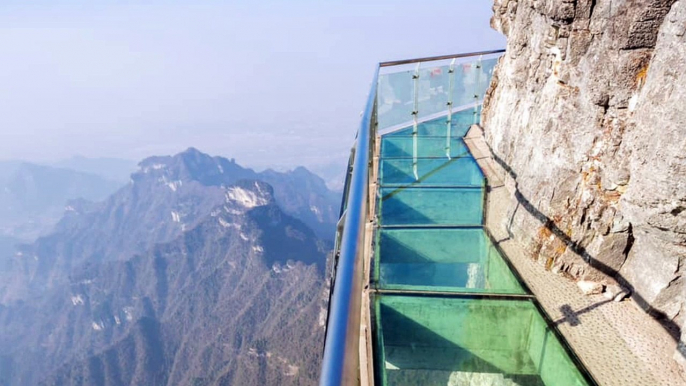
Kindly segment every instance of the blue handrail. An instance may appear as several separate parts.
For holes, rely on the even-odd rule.
[[[344,226],[340,244],[340,254],[334,279],[335,289],[331,287],[332,294],[326,336],[322,370],[320,377],[320,385],[325,386],[346,384],[358,377],[359,319],[360,290],[354,291],[356,286],[361,286],[362,276],[360,257],[364,248],[364,228],[367,218],[366,214],[369,197],[368,185],[370,156],[372,151],[371,144],[374,120],[378,75],[379,71],[377,66],[356,140],[354,159],[348,194]]]

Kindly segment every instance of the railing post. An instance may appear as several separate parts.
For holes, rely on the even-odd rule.
[[[419,72],[421,63],[417,63],[414,74],[412,78],[414,87],[414,106],[412,114],[413,114],[413,132],[412,130],[413,138],[413,171],[415,178],[415,180],[419,180],[418,175],[417,164],[418,142],[418,110],[419,80]]]
[[[457,59],[453,58],[450,64],[448,73],[449,79],[448,101],[447,102],[448,111],[446,133],[446,155],[448,159],[451,159],[450,151],[451,149],[451,136],[452,116],[453,100],[454,78],[454,65],[456,60]]]
[[[475,71],[476,69],[476,74],[474,96],[474,101],[475,103],[473,115],[473,124],[477,124],[478,122],[477,118],[478,112],[479,103],[480,83],[482,63],[482,56],[479,56],[476,66]]]

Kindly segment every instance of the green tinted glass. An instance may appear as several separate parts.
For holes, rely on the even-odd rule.
[[[483,100],[497,59],[476,58],[451,66],[433,66],[425,62],[419,69],[382,75],[379,82],[379,129],[389,131],[382,135],[378,175],[377,225],[375,243],[373,285],[383,294],[375,296],[375,376],[379,385],[587,385],[585,379],[532,301],[525,296],[527,292],[483,229],[484,176],[462,139],[473,124],[480,123]],[[392,296],[382,291],[395,291]]]
[[[375,299],[375,308],[377,328],[376,347],[376,373],[378,385],[556,385],[564,386],[587,385],[586,381],[555,336],[549,329],[533,303],[528,300],[500,300],[381,295]]]
[[[482,221],[482,213],[483,191],[479,188],[463,188],[459,189],[439,188],[381,188],[379,200],[380,226],[395,225],[446,225],[469,226],[480,225]]]
[[[451,130],[450,135],[453,137],[463,137],[474,122],[475,112],[473,107],[453,113],[451,121]],[[445,137],[447,134],[447,116],[419,123],[418,125],[417,132],[419,136],[432,136]],[[394,131],[385,135],[386,136],[408,136],[412,134],[413,126]]]
[[[421,158],[417,159],[418,180],[414,175],[413,168],[413,160],[409,158],[381,159],[380,164],[380,173],[379,178],[382,186],[406,186],[410,185],[419,186],[468,186],[479,187],[483,185],[484,179],[478,164],[472,157],[461,157],[459,158]]]
[[[382,229],[378,232],[376,245],[377,267],[376,277],[380,288],[464,292],[525,294],[524,290],[518,282],[500,255],[481,228],[416,229],[411,228],[401,229]]]
[[[446,157],[448,151],[451,157],[463,157],[469,155],[469,153],[466,146],[461,138],[450,138],[449,143],[445,137],[427,137],[419,136],[417,140],[417,157]],[[413,158],[413,142],[414,140],[412,136],[383,136],[381,143],[381,156],[384,158]]]

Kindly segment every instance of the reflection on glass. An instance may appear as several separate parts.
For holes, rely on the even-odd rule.
[[[456,67],[454,73],[455,78],[454,82],[452,98],[453,102],[453,106],[457,107],[473,103],[475,102],[475,95],[478,95],[479,85],[480,79],[485,78],[482,73],[483,68],[478,65],[478,60],[474,60],[474,61],[463,63]]]
[[[376,278],[381,288],[462,292],[499,293],[510,293],[521,294],[525,293],[505,262],[481,228],[415,229],[382,229],[378,232],[376,245],[378,258]]]
[[[417,69],[381,74],[378,80],[377,99],[378,129],[381,130],[403,124],[410,126],[414,117],[420,121],[439,115],[447,115],[450,103],[454,111],[470,109],[473,114],[475,103],[480,104],[490,83],[494,66],[497,62],[498,58],[474,58],[469,61],[452,65],[454,70],[450,71],[450,65],[433,65],[429,63],[424,63]],[[472,113],[470,124],[474,122]],[[417,111],[416,117],[414,116],[415,106]]]
[[[494,67],[497,63],[498,58],[493,58],[491,59],[485,59],[478,62],[480,68],[478,72],[478,77],[479,81],[475,90],[476,99],[483,100],[486,92],[490,84]]]
[[[397,158],[381,159],[380,164],[380,172],[379,176],[380,184],[384,186],[452,186],[479,187],[483,185],[484,179],[478,164],[472,157],[461,157],[457,158],[421,158],[417,159],[418,180],[413,173],[413,160],[406,158]]]
[[[580,386],[588,384],[531,301],[527,300],[499,300],[380,295],[375,300],[375,309],[377,327],[375,373],[379,385],[539,385]]]
[[[414,89],[412,76],[415,71],[405,71],[395,73],[380,75],[378,80],[377,101],[377,115],[379,129],[385,128],[407,122],[412,120],[412,114],[414,107]]]
[[[412,136],[383,136],[381,143],[381,156],[385,158],[413,158],[413,148],[414,144]],[[417,157],[423,158],[428,157],[446,157],[446,138],[442,137],[430,137],[418,136],[417,143]],[[450,153],[451,157],[464,157],[470,155],[466,146],[461,138],[450,138]]]
[[[449,98],[450,98],[449,89],[449,66],[438,66],[436,67],[428,67],[419,71],[418,115],[418,119],[447,110]]]
[[[451,123],[451,128],[450,137],[463,137],[474,122],[474,108],[469,108],[453,113]],[[445,137],[447,134],[447,117],[441,117],[435,119],[423,122],[418,124],[418,136],[430,136]],[[409,126],[409,127],[394,131],[391,133],[386,134],[383,136],[408,136],[412,134],[413,127]]]
[[[441,188],[390,188],[381,187],[380,192],[379,202],[380,226],[394,225],[455,225],[473,226],[482,224],[482,212],[483,193],[481,188],[463,188],[459,189]]]

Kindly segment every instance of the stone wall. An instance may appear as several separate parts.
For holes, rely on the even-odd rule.
[[[510,173],[514,193],[506,220],[511,234],[531,255],[553,272],[572,279],[602,283],[611,296],[619,290],[617,284],[630,290],[635,301],[664,322],[674,333],[686,318],[684,280],[686,246],[686,0],[495,0],[492,27],[508,36],[507,52],[498,65],[485,102],[482,120],[487,139],[496,157]]]

